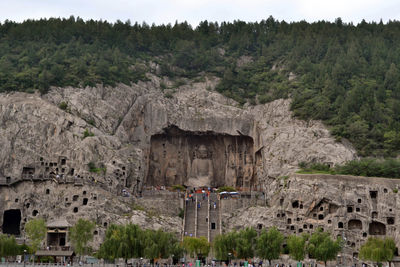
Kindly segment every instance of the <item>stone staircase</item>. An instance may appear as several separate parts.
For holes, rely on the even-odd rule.
[[[197,202],[189,200],[186,205],[185,210],[184,236],[189,236],[198,237],[203,236],[207,238],[210,242],[220,233],[220,215],[219,217],[220,210],[218,198],[218,193],[210,193],[210,202],[208,198],[202,199],[202,193],[194,195],[197,196]],[[198,208],[198,203],[200,203],[200,208]],[[216,208],[214,208],[214,203],[216,203]]]
[[[208,209],[209,207],[207,198],[203,200],[202,198],[202,194],[197,194],[198,203],[201,203],[201,207],[197,209],[197,237],[203,236],[207,238],[208,240]]]
[[[184,236],[191,236],[195,237],[195,217],[196,207],[196,203],[189,200],[186,205],[185,209],[185,219],[184,232]]]
[[[210,196],[210,210],[209,214],[210,220],[210,240],[208,241],[212,242],[217,235],[220,234],[220,219],[219,215],[220,211],[220,202],[219,204],[217,193],[211,193]],[[214,210],[214,203],[216,203],[215,208]]]

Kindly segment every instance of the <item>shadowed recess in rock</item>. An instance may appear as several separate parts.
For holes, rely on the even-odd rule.
[[[4,211],[2,229],[4,234],[20,235],[20,233],[21,211],[18,209],[11,209],[13,210],[8,210]]]
[[[254,159],[253,138],[246,136],[237,136],[218,134],[211,132],[189,132],[183,131],[175,127],[171,127],[164,130],[164,134],[159,134],[151,136],[151,146],[147,179],[147,185],[153,186],[182,184],[195,187],[208,186],[229,186],[247,188],[253,187],[256,183],[256,176],[254,169]]]

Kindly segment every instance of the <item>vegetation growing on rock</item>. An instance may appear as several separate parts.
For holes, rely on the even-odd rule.
[[[103,21],[85,20],[71,17],[67,19],[56,19],[28,20],[22,23],[6,21],[0,25],[0,92],[20,90],[30,92],[37,88],[43,93],[47,92],[50,86],[94,86],[99,83],[111,86],[121,82],[126,84],[146,79],[145,72],[150,71],[180,81],[184,78],[193,78],[200,75],[214,75],[222,78],[216,90],[242,103],[246,101],[265,103],[275,99],[291,96],[294,114],[303,119],[320,119],[332,127],[332,132],[339,140],[344,137],[351,141],[361,155],[394,156],[400,151],[400,88],[399,77],[400,51],[397,46],[400,36],[400,22],[390,20],[387,24],[362,22],[357,25],[343,23],[339,17],[334,23],[322,21],[310,24],[304,21],[289,23],[269,18],[253,24],[240,21],[219,23],[201,22],[195,29],[185,22],[172,25],[151,25],[117,21],[113,24]],[[156,68],[150,66],[149,62],[156,63]]]
[[[302,169],[297,173],[308,174],[316,173],[325,174],[339,174],[359,176],[376,177],[396,178],[400,178],[400,160],[391,158],[386,159],[382,159],[364,158],[365,159],[355,160],[349,161],[341,165],[336,166],[331,168],[329,165],[318,163],[309,163],[301,162],[298,166]]]

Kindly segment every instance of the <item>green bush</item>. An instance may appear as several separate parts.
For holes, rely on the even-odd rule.
[[[338,174],[359,176],[376,177],[396,178],[400,178],[400,160],[391,158],[384,159],[362,158],[364,159],[349,161],[341,165],[337,165],[332,170],[328,165],[320,163],[310,163],[300,162],[298,166],[302,169],[298,173],[321,173]]]
[[[85,138],[94,136],[94,132],[93,134],[90,130],[86,129],[85,130],[83,133],[82,139],[86,139]]]
[[[165,97],[169,99],[173,98],[173,96],[172,92],[168,92],[164,94]]]
[[[91,118],[87,120],[87,123],[93,126],[95,126],[95,120],[92,118]]]
[[[258,100],[260,104],[264,104],[272,101],[273,99],[270,95],[264,94],[263,95],[259,95],[258,98]]]
[[[43,263],[52,263],[54,262],[54,258],[50,256],[44,256],[40,258],[40,262]]]
[[[184,218],[184,210],[181,208],[180,208],[178,216],[182,219]]]
[[[67,110],[68,106],[69,105],[65,102],[60,102],[58,107],[63,110]]]
[[[187,189],[182,185],[173,185],[172,188],[172,190],[177,191],[177,190],[184,191]]]
[[[400,160],[391,158],[387,159],[381,159],[363,158],[365,159],[350,161],[342,165],[336,166],[335,171],[338,174],[343,174],[359,176],[378,177],[396,178],[400,178]]]
[[[107,169],[106,168],[104,165],[105,164],[100,164],[100,165],[98,168],[95,163],[91,161],[87,164],[89,172],[96,173],[104,172],[102,173],[105,174]]]
[[[322,163],[314,163],[300,162],[298,166],[302,169],[298,172],[301,173],[333,173],[333,171],[330,167],[329,165]]]
[[[229,186],[223,186],[218,188],[218,192],[225,192],[223,191],[229,192],[233,192],[237,191],[236,188]]]
[[[162,91],[166,89],[167,89],[167,84],[166,86],[165,82],[161,81],[160,83],[160,87]]]

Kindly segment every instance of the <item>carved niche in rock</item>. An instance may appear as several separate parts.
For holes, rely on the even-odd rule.
[[[369,225],[369,234],[372,235],[385,235],[386,233],[386,226],[382,223],[376,221],[372,221]]]
[[[351,230],[362,230],[362,224],[361,220],[355,219],[351,219],[350,221],[349,219],[348,225],[348,229]]]
[[[202,144],[197,150],[197,151],[191,165],[191,169],[189,175],[189,179],[185,183],[186,185],[194,187],[211,186],[211,182],[214,176],[214,169],[213,164],[211,160],[210,154],[208,152],[207,148]]]
[[[147,186],[169,186],[177,184],[182,184],[194,187],[222,186],[227,185],[235,187],[251,187],[255,185],[256,176],[254,169],[253,138],[246,136],[237,136],[217,134],[210,132],[190,132],[181,130],[176,127],[169,127],[164,130],[164,133],[151,136],[151,143],[148,169],[147,176]]]

